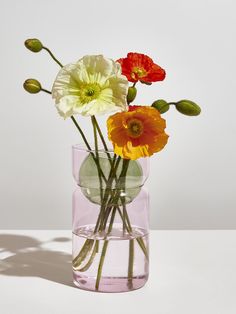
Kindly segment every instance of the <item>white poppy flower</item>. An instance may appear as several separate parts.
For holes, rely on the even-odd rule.
[[[52,96],[55,100],[59,114],[65,118],[72,116],[74,114],[80,114],[86,116],[98,115],[120,111],[127,111],[128,107],[126,98],[128,90],[128,81],[126,77],[121,74],[121,68],[120,64],[110,59],[105,58],[101,55],[92,55],[90,56],[85,56],[76,63],[65,65],[59,72],[54,83],[52,90]]]

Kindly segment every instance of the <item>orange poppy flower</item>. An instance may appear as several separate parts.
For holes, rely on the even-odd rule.
[[[169,136],[164,132],[166,125],[165,121],[155,108],[147,106],[130,106],[128,112],[123,112],[117,113],[109,117],[107,121],[108,134],[109,140],[113,143],[114,152],[118,155],[126,159],[136,160],[141,157],[147,157],[163,149],[167,142]]]
[[[129,81],[132,82],[142,81],[148,83],[165,80],[164,79],[166,74],[164,69],[162,69],[159,65],[155,64],[151,58],[143,54],[137,53],[128,53],[126,58],[122,58],[116,61],[121,64],[122,70],[122,74],[126,76]]]

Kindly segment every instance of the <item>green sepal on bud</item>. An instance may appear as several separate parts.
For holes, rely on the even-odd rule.
[[[140,80],[141,83],[147,85],[152,85],[152,82],[148,82]]]
[[[24,44],[25,44],[25,47],[31,51],[36,53],[41,51],[43,49],[43,45],[42,44],[39,40],[34,38],[35,39],[27,39]]]
[[[158,100],[154,102],[153,103],[151,106],[158,110],[161,114],[166,112],[168,111],[170,107],[168,103],[165,100],[161,99],[159,100]]]
[[[196,116],[200,114],[201,112],[201,108],[195,103],[189,100],[182,100],[175,103],[175,105],[176,109],[181,113],[188,116]]]
[[[130,87],[128,89],[127,100],[128,104],[129,104],[134,101],[134,98],[135,100],[137,94],[137,90],[135,86]]]
[[[32,94],[35,94],[40,92],[42,88],[40,82],[34,79],[28,79],[24,82],[23,86],[26,91]]]

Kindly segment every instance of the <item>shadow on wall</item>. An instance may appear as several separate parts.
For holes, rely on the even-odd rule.
[[[12,255],[0,261],[0,275],[27,277],[38,277],[58,283],[73,287],[72,279],[71,260],[71,255],[66,253],[42,248],[42,245],[48,242],[40,242],[36,239],[28,236],[4,234],[0,234],[0,253],[5,252],[11,253]],[[72,239],[66,238],[55,238],[49,242],[62,242],[69,241]]]

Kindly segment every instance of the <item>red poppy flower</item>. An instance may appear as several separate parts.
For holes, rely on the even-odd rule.
[[[129,81],[132,82],[142,81],[148,83],[150,83],[164,80],[166,73],[165,75],[165,70],[160,67],[159,65],[155,64],[151,58],[143,54],[135,53],[128,53],[127,57],[116,60],[121,64],[122,70],[122,74],[126,76]]]

